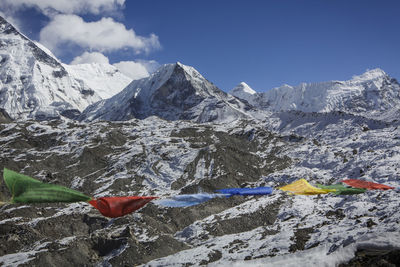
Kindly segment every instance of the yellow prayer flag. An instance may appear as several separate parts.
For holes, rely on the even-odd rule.
[[[284,186],[278,189],[285,191],[298,195],[307,195],[324,194],[328,194],[326,193],[337,191],[334,189],[325,189],[317,188],[312,186],[304,179],[300,179],[288,185]]]

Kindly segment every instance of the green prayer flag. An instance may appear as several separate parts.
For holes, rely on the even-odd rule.
[[[63,186],[48,184],[42,182],[25,175],[4,168],[3,177],[8,188],[12,195],[12,203],[35,203],[58,202],[72,202],[87,201],[91,200],[91,197],[85,195],[75,190],[67,188]]]
[[[318,187],[322,189],[334,189],[337,191],[330,192],[337,195],[347,195],[364,193],[366,190],[367,189],[357,188],[352,188],[341,185],[343,184],[326,185],[328,186],[317,184],[317,188]]]

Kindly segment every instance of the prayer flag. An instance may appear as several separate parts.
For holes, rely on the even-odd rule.
[[[322,194],[326,194],[330,192],[334,192],[336,190],[334,189],[322,189],[311,186],[305,179],[300,179],[288,185],[281,187],[280,189],[284,191],[287,191],[294,194],[299,195],[309,195]]]
[[[157,197],[128,196],[124,197],[125,196],[116,196],[114,197],[103,197],[96,199],[92,199],[89,203],[94,207],[99,210],[101,214],[107,217],[114,218],[123,216],[133,212],[139,209],[144,206],[149,202]]]
[[[57,202],[70,202],[89,201],[91,197],[72,189],[62,186],[44,183],[40,181],[25,175],[4,168],[3,175],[6,185],[11,193],[12,194],[12,198],[11,202],[16,203],[34,203]]]
[[[242,196],[249,195],[267,195],[272,193],[273,189],[272,187],[257,187],[255,188],[231,188],[221,189],[217,190],[217,192],[230,195],[244,195]]]
[[[371,182],[355,179],[349,179],[341,181],[353,187],[359,188],[372,189],[378,189],[383,190],[394,189],[394,187],[392,187],[382,184]]]

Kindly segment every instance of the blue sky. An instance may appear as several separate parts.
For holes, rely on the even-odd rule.
[[[27,0],[25,6],[13,3],[13,0],[0,0],[0,9],[5,17],[12,20],[30,38],[44,42],[64,63],[69,63],[75,59],[75,63],[104,60],[117,64],[123,60],[137,65],[124,64],[125,68],[132,67],[136,72],[132,75],[146,75],[145,71],[150,72],[159,64],[170,63],[178,61],[194,67],[208,79],[227,92],[240,82],[244,81],[257,91],[263,91],[285,84],[296,85],[302,82],[314,82],[332,80],[346,80],[367,70],[379,67],[395,78],[400,78],[400,33],[400,1],[382,0],[378,1],[362,0],[309,1],[303,0],[260,1],[213,0],[192,1],[182,0],[148,0],[144,1],[122,0],[103,0],[103,6],[94,6],[93,1],[61,0],[66,5],[48,6],[48,1],[36,0],[36,5]],[[93,33],[103,25],[109,28],[103,39]],[[87,27],[92,33],[89,37],[77,38],[84,33],[76,29]],[[111,42],[104,42],[108,35]],[[128,33],[134,30],[135,36]],[[82,55],[87,50],[86,58]],[[73,34],[67,36],[72,30]]]

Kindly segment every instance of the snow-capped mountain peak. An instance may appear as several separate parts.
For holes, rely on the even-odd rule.
[[[248,85],[244,82],[240,82],[237,86],[232,89],[229,93],[230,94],[234,96],[247,101],[252,104],[253,104],[252,101],[253,97],[257,92],[255,91]]]
[[[256,94],[256,90],[255,92],[249,85],[244,82],[240,82],[238,85],[231,90],[231,93],[239,94],[243,93],[244,94],[248,94],[252,95]]]
[[[120,93],[106,101],[102,101],[91,106],[84,112],[82,119],[89,120],[99,119],[114,120],[127,120],[133,118],[144,118],[155,115],[168,120],[192,120],[201,122],[210,121],[218,121],[233,120],[239,117],[246,117],[246,105],[222,91],[213,84],[207,80],[196,70],[192,67],[184,65],[178,62],[174,64],[167,64],[162,66],[149,77],[134,81],[130,84]]]
[[[124,88],[132,80],[118,72],[111,66],[96,66],[70,66],[63,64],[46,48],[41,45],[30,40],[4,19],[0,16],[0,105],[13,119],[24,119],[28,118],[45,119],[58,118],[62,115],[71,117],[67,114],[76,114],[84,110],[87,106],[100,100],[104,97],[110,97]]]
[[[379,68],[374,68],[376,69],[368,70],[364,73],[360,75],[356,75],[352,77],[352,81],[357,81],[361,82],[364,81],[368,81],[383,78],[387,76],[387,75],[383,70]]]
[[[142,90],[144,86],[139,86],[135,88],[134,93],[135,98],[147,99],[149,97],[168,80],[171,76],[176,66],[175,64],[165,64],[160,67],[157,71],[152,74],[151,74],[149,78],[140,79],[140,81],[144,82],[146,86],[146,90]],[[128,86],[131,88],[138,83],[133,82],[133,83]]]

